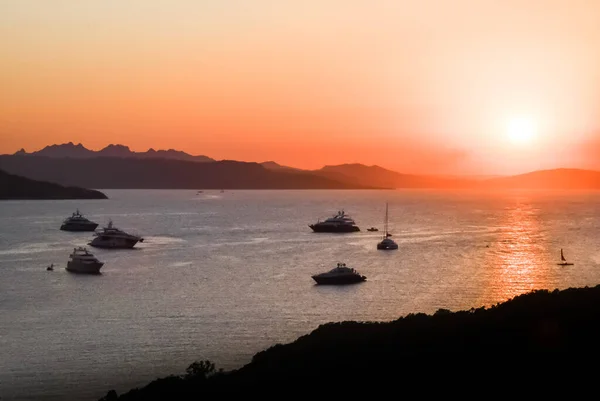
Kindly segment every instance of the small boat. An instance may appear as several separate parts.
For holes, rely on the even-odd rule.
[[[380,231],[376,228],[374,227],[370,227],[372,228],[368,228],[367,231],[374,232]]]
[[[93,231],[97,228],[98,224],[86,218],[80,213],[78,208],[75,213],[71,214],[73,215],[64,220],[59,230],[67,231],[88,232]]]
[[[54,269],[54,265],[53,264],[49,265],[46,269],[48,271],[53,271]]]
[[[567,266],[574,265],[574,263],[568,262],[566,260],[564,256],[563,250],[561,247],[561,262],[556,264],[562,266]]]
[[[356,232],[360,231],[360,229],[352,218],[341,209],[335,216],[328,218],[324,221],[319,221],[314,224],[310,224],[309,226],[314,232],[321,233],[345,233]]]
[[[389,237],[393,236],[388,232],[388,204],[386,203],[385,221],[384,236],[382,240],[377,244],[377,249],[380,250],[394,250],[398,249],[398,244]]]
[[[330,271],[314,275],[312,277],[316,282],[317,284],[326,285],[337,285],[352,284],[362,282],[366,280],[366,277],[357,272],[354,268],[347,267],[345,263],[338,263],[336,267]]]
[[[100,274],[100,268],[105,264],[99,261],[96,257],[85,248],[83,247],[77,247],[79,248],[74,248],[73,252],[69,255],[70,259],[67,264],[66,270],[70,272],[76,273],[89,274]]]

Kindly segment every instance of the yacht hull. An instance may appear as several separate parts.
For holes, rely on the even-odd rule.
[[[315,282],[320,285],[338,285],[353,284],[363,282],[366,280],[366,276],[356,276],[334,277],[324,277],[316,275],[312,277]]]
[[[308,226],[315,232],[320,233],[344,233],[357,232],[361,230],[358,226],[342,225],[335,226],[333,225],[326,225],[312,224]]]
[[[396,250],[398,249],[398,245],[396,244],[391,245],[387,244],[377,244],[377,249],[380,250]]]
[[[73,273],[84,274],[100,274],[100,269],[105,264],[101,262],[95,263],[85,263],[68,261],[67,265],[66,270]]]
[[[111,238],[95,237],[89,244],[90,246],[98,248],[113,249],[130,249],[134,247],[140,240],[136,239],[122,238]]]
[[[64,231],[79,232],[90,232],[95,231],[95,230],[98,226],[99,225],[94,223],[92,224],[65,224],[61,225],[60,230]]]

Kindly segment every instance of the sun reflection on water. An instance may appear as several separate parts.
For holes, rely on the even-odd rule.
[[[506,300],[535,289],[547,289],[553,281],[549,269],[546,252],[547,246],[547,234],[541,222],[538,209],[533,206],[525,197],[516,200],[514,207],[507,208],[504,220],[500,222],[495,243],[490,251],[486,265],[489,269],[487,292],[484,298],[496,302]]]

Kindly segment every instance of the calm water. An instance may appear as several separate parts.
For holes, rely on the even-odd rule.
[[[600,193],[578,192],[553,193],[531,192],[493,193],[414,191],[210,191],[197,195],[195,191],[105,191],[111,199],[102,201],[37,201],[0,203],[0,394],[3,399],[97,399],[113,388],[120,392],[172,373],[181,373],[192,360],[209,359],[224,369],[236,368],[250,361],[253,354],[279,342],[289,342],[326,322],[346,320],[391,320],[413,312],[433,313],[440,308],[457,310],[493,304],[533,289],[590,286],[600,283],[600,227],[597,215]],[[77,276],[64,271],[69,251],[91,239],[91,233],[69,233],[58,230],[62,220],[77,209],[103,226],[111,217],[117,227],[142,234],[146,240],[134,250],[91,250],[105,263],[102,276]],[[369,281],[350,287],[315,287],[310,275],[334,267],[337,262],[345,262],[367,276]],[[342,235],[312,233],[307,224],[330,216],[343,207],[364,231]],[[397,251],[376,251],[380,234],[365,231],[372,226],[383,228],[385,201],[390,201],[390,228],[401,248]],[[574,266],[556,266],[562,247]],[[57,265],[54,272],[44,271],[49,262]]]

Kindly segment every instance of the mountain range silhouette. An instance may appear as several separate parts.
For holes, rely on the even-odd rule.
[[[46,181],[66,186],[108,189],[383,189],[406,188],[505,190],[510,189],[600,189],[600,171],[564,168],[536,171],[519,175],[489,178],[451,177],[440,175],[403,174],[378,166],[369,166],[358,163],[325,166],[316,170],[304,170],[281,165],[273,161],[259,163],[228,160],[216,160],[204,155],[193,155],[173,149],[136,152],[123,145],[110,145],[98,151],[89,150],[83,145],[71,143],[47,146],[40,150],[29,153],[22,149],[13,155],[0,155],[0,168],[10,173],[36,180]]]

